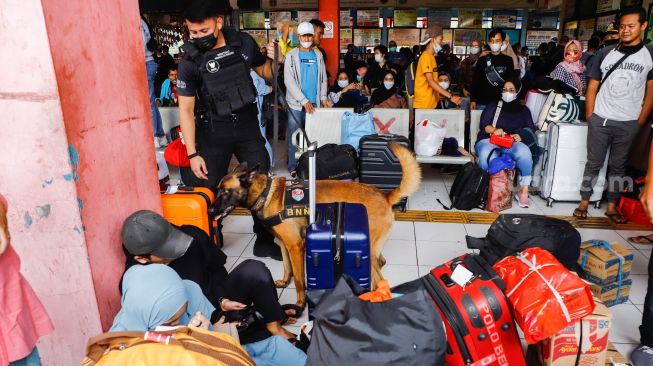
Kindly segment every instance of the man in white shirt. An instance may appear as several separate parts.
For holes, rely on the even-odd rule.
[[[647,27],[646,12],[640,7],[629,7],[622,10],[619,17],[619,31],[620,41],[617,45],[604,48],[594,57],[592,70],[587,74],[590,78],[586,96],[586,115],[589,125],[587,141],[587,158],[581,190],[581,202],[572,214],[577,218],[586,218],[589,199],[608,150],[610,154],[608,164],[608,207],[605,215],[616,223],[625,223],[625,219],[618,210],[618,203],[623,186],[626,163],[631,146],[640,129],[645,122],[653,106],[653,46],[644,45],[640,37]]]

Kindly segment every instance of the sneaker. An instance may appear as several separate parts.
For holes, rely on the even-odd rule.
[[[631,354],[630,356],[633,366],[648,366],[653,365],[653,348],[643,345],[639,345]]]
[[[518,203],[518,206],[522,208],[528,208],[529,206],[529,204],[528,193],[519,193],[515,195],[515,199]]]
[[[167,138],[164,136],[159,136],[161,137],[156,137],[156,138],[158,141],[160,147],[166,147],[168,144]]]
[[[253,250],[254,256],[264,258],[269,257],[275,260],[281,261],[282,259],[281,250],[277,244],[273,243],[255,242]]]

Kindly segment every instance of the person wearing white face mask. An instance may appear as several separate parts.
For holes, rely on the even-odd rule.
[[[364,80],[364,84],[373,92],[377,89],[383,87],[383,75],[388,71],[394,71],[396,74],[396,70],[394,70],[393,66],[386,62],[388,51],[387,47],[383,45],[379,45],[374,47],[374,62],[370,67],[366,75]]]
[[[442,88],[438,83],[438,79],[437,64],[435,56],[438,51],[442,49],[443,38],[441,29],[437,28],[432,32],[437,35],[432,38],[428,38],[421,43],[426,46],[419,59],[416,72],[414,90],[415,92],[413,106],[416,109],[435,109],[440,95],[457,105],[461,103],[461,98]]]
[[[286,88],[286,100],[289,106],[288,115],[288,169],[292,177],[295,173],[296,162],[294,145],[290,136],[299,128],[298,124],[304,125],[306,113],[313,114],[316,107],[331,107],[331,103],[327,97],[328,82],[324,60],[322,53],[314,51],[314,26],[308,22],[301,22],[297,29],[301,46],[288,52],[285,57],[284,68],[284,81]]]
[[[383,86],[377,89],[372,93],[371,102],[375,108],[408,108],[408,104],[406,99],[398,93],[397,76],[393,71],[386,71],[383,78]]]
[[[338,72],[335,84],[329,89],[328,97],[333,106],[339,108],[353,108],[355,109],[361,107],[367,103],[368,99],[362,92],[363,87],[361,83],[357,82],[352,82],[348,73],[346,70],[342,69],[338,71]]]
[[[515,69],[519,69],[518,62],[516,68],[513,58],[501,52],[502,45],[506,43],[507,38],[504,32],[498,29],[495,29],[490,32],[489,38],[490,54],[480,57],[476,63],[474,71],[473,81],[470,92],[471,103],[470,105],[471,109],[483,109],[489,104],[500,99],[503,82],[515,74]]]
[[[533,122],[530,110],[521,104],[519,97],[521,90],[520,82],[515,78],[507,79],[503,86],[500,101],[489,104],[482,114],[480,127],[475,148],[479,166],[484,170],[488,170],[488,158],[492,153],[492,157],[499,156],[494,149],[499,149],[513,158],[520,173],[519,183],[521,188],[515,197],[520,207],[524,208],[529,206],[528,189],[532,179],[533,156],[528,146],[521,142],[522,138],[520,136],[526,134],[533,135],[536,128]],[[496,135],[501,137],[509,136],[514,140],[510,148],[503,147],[495,145],[490,142],[490,135]]]
[[[449,74],[445,73],[443,73],[439,75],[438,80],[439,85],[445,90],[449,91],[451,83],[450,82],[450,78]],[[447,99],[441,96],[439,100],[437,108],[440,109],[445,109],[456,108],[456,106]]]

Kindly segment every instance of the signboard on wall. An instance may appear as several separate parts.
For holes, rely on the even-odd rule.
[[[379,9],[373,10],[357,10],[357,26],[362,27],[378,27],[379,23]]]
[[[420,29],[401,29],[389,28],[388,39],[390,41],[394,40],[397,44],[398,47],[412,47],[412,46],[420,43]]]
[[[274,28],[276,27],[277,22],[282,21],[290,21],[291,19],[291,14],[290,10],[285,12],[271,12],[269,13],[270,25],[273,29]]]
[[[588,41],[591,37],[592,33],[593,34],[596,22],[596,18],[593,18],[589,19],[581,20],[579,24],[578,39],[582,41]]]
[[[443,28],[447,28],[451,26],[451,11],[447,10],[429,10],[428,15],[428,26],[439,26]]]
[[[416,10],[394,10],[394,27],[416,27],[417,18],[417,14]]]
[[[246,29],[250,29],[265,28],[265,12],[242,12],[243,28]]]
[[[558,13],[530,13],[529,16],[529,29],[556,29],[558,21]]]
[[[443,44],[450,44],[450,46],[453,42],[453,30],[451,29],[444,29],[443,32]],[[424,36],[422,33],[422,41],[424,37]]]
[[[266,45],[268,42],[268,31],[266,30],[242,30],[246,33],[250,34],[254,39],[260,47],[261,46]]]
[[[350,28],[340,28],[340,46],[342,49],[346,49],[347,45],[352,44],[353,44],[352,29]]]
[[[597,0],[596,11],[596,13],[610,12],[611,11],[619,9],[619,0]]]
[[[492,23],[493,28],[516,28],[516,21],[517,15],[516,11],[495,11],[493,14],[493,25]]]
[[[458,18],[460,19],[458,24],[459,28],[481,28],[482,24],[483,14],[481,10],[460,10]]]
[[[563,34],[568,36],[571,39],[575,39],[576,37],[578,26],[578,21],[568,21],[570,22],[566,22],[564,27]]]
[[[605,16],[597,17],[596,20],[596,30],[599,30],[604,31],[608,28],[609,24],[613,23],[615,19],[615,15],[607,15]]]
[[[479,40],[483,41],[486,37],[486,29],[454,29],[454,35],[453,46],[466,46],[470,44],[474,40]]]
[[[339,26],[342,27],[351,27],[351,19],[350,10],[340,10],[339,15],[340,20],[338,21],[340,22]]]
[[[356,47],[364,46],[369,47],[375,46],[381,43],[381,29],[355,29],[354,34],[354,43]]]
[[[534,9],[545,5],[544,1],[535,2],[531,0],[494,0],[490,1],[486,0],[397,0],[397,7],[400,8],[455,8],[473,8],[484,9],[490,7],[500,9]],[[385,6],[389,6],[387,3]]]
[[[261,5],[264,10],[271,10],[280,9],[284,10],[295,9],[318,9],[318,0],[261,0]]]
[[[299,11],[297,12],[298,16],[298,22],[307,22],[313,19],[319,19],[319,12],[317,11]]]
[[[551,42],[553,38],[557,38],[558,34],[558,31],[550,30],[528,30],[526,36],[526,46],[532,49],[536,49],[542,43],[546,43]]]

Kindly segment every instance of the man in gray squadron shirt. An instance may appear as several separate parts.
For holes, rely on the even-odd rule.
[[[595,183],[608,151],[610,151],[608,163],[608,205],[605,215],[616,223],[622,223],[626,221],[619,211],[618,203],[623,186],[626,163],[631,146],[641,127],[646,121],[653,106],[653,46],[643,44],[641,37],[647,26],[646,13],[641,7],[623,8],[619,16],[619,34],[620,40],[617,45],[607,47],[598,52],[588,73],[589,81],[586,97],[586,115],[589,126],[587,141],[587,158],[581,190],[581,202],[572,215],[579,218],[586,218],[592,188]]]

